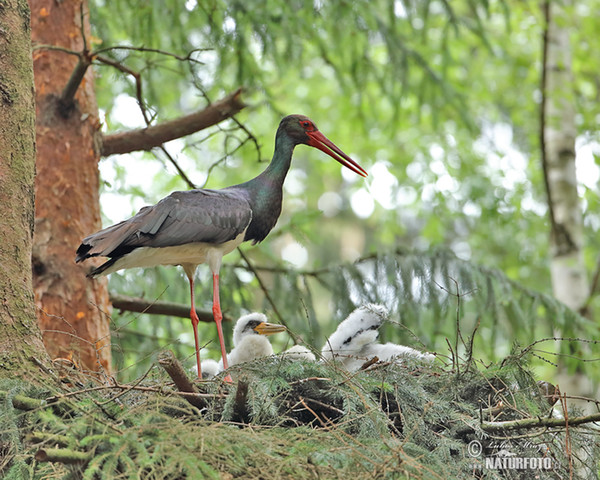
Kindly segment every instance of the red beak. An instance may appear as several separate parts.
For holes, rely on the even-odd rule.
[[[346,167],[358,174],[364,177],[367,177],[367,173],[364,169],[348,156],[324,135],[320,131],[316,130],[310,132],[306,132],[309,137],[309,145],[318,149],[324,152]]]

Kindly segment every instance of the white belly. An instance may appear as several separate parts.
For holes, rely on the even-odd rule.
[[[154,248],[152,247],[141,247],[134,250],[118,260],[110,267],[103,272],[103,275],[108,274],[123,269],[141,267],[150,267],[158,265],[182,265],[186,271],[193,273],[198,264],[208,263],[213,273],[217,273],[220,268],[222,257],[237,248],[243,241],[245,232],[242,232],[238,237],[222,244],[217,245],[200,242],[187,244],[178,246]]]

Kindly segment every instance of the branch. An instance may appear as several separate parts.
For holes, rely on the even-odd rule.
[[[59,98],[59,112],[63,118],[68,118],[75,105],[75,95],[89,67],[92,63],[91,58],[88,53],[84,51],[83,53],[79,55],[79,60],[76,66],[62,92]]]
[[[64,119],[68,118],[75,106],[75,96],[88,69],[92,63],[92,57],[88,49],[85,33],[84,5],[82,2],[80,9],[81,34],[83,42],[83,50],[78,56],[79,60],[59,98],[59,112]]]
[[[187,376],[181,364],[170,350],[164,350],[159,353],[158,358],[158,362],[171,378],[180,392],[191,393],[199,393]],[[197,408],[202,409],[208,407],[206,402],[201,396],[190,396],[185,398],[189,403]]]
[[[241,99],[242,88],[200,111],[160,124],[141,129],[134,130],[103,136],[101,153],[104,157],[114,154],[121,154],[141,150],[150,150],[167,142],[196,132],[217,124],[226,119],[236,114],[246,106]]]
[[[65,464],[75,464],[88,462],[94,455],[90,452],[82,452],[70,449],[52,448],[42,449],[36,451],[35,458],[38,462],[57,462]]]
[[[28,411],[37,409],[42,407],[47,406],[47,403],[43,400],[33,398],[18,394],[11,397],[12,404],[13,408],[20,410]],[[9,394],[8,392],[4,391],[0,391],[0,400],[4,401]]]
[[[114,293],[110,293],[109,298],[114,308],[119,310],[150,314],[174,316],[184,318],[189,318],[190,314],[190,307],[186,305],[170,302],[156,300],[152,301],[136,297],[131,297]],[[212,312],[195,309],[200,321],[209,323],[214,321]],[[227,315],[223,315],[223,321],[231,322],[232,318]]]
[[[528,418],[516,420],[499,422],[482,422],[480,426],[482,430],[489,432],[527,428],[552,427],[576,426],[582,424],[596,422],[600,422],[600,413],[596,413],[591,415],[575,417],[571,417],[567,419],[561,418]]]

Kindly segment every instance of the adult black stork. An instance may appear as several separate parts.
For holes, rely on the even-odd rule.
[[[282,209],[282,186],[290,166],[293,151],[296,145],[305,144],[322,150],[340,163],[363,177],[367,176],[366,171],[321,133],[310,119],[302,115],[291,115],[282,119],[277,131],[273,158],[267,168],[255,178],[244,183],[218,190],[202,189],[175,192],[160,201],[156,205],[144,207],[133,217],[84,238],[76,253],[76,263],[97,256],[109,257],[108,261],[91,271],[87,276],[94,277],[129,268],[162,265],[181,265],[189,281],[191,298],[191,319],[194,331],[198,375],[201,379],[198,331],[198,319],[195,308],[194,295],[194,276],[198,264],[208,263],[213,275],[213,314],[217,329],[225,370],[228,366],[221,325],[222,317],[219,295],[219,272],[223,256],[236,248],[244,241],[251,241],[255,244],[263,240],[275,225]]]

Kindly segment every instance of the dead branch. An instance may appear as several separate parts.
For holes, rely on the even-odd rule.
[[[570,427],[588,423],[599,422],[600,420],[600,413],[596,413],[591,415],[567,418],[569,420],[562,418],[527,418],[515,420],[498,422],[482,422],[480,426],[483,431],[490,432],[519,429],[540,428],[564,427],[568,424]]]
[[[233,408],[234,410],[233,420],[243,424],[247,423],[250,415],[247,404],[248,398],[248,382],[240,379],[238,382]]]
[[[103,136],[102,141],[101,155],[105,157],[114,154],[120,154],[143,150],[150,150],[168,141],[183,137],[215,125],[239,112],[246,106],[241,99],[242,88],[200,111],[163,123],[145,128],[107,135]]]
[[[59,98],[59,112],[64,119],[68,118],[75,106],[75,96],[81,84],[88,69],[92,63],[92,57],[88,49],[86,37],[84,29],[85,28],[84,13],[84,4],[82,3],[80,7],[80,20],[81,34],[83,42],[83,50],[78,55],[78,62],[62,92]]]
[[[75,105],[75,95],[88,69],[92,62],[88,52],[82,52],[76,65],[72,73],[59,98],[59,112],[63,118],[68,118]]]
[[[158,362],[171,378],[180,392],[193,393],[198,393],[198,391],[187,376],[182,366],[171,350],[164,350],[159,353],[158,358]],[[197,408],[202,409],[207,407],[207,403],[201,396],[191,395],[184,397],[189,403]]]
[[[182,318],[189,318],[190,314],[190,309],[187,305],[170,302],[153,300],[152,301],[137,297],[131,297],[114,293],[110,293],[109,298],[114,308],[119,310],[150,314],[174,316]],[[205,311],[196,309],[196,312],[200,321],[209,323],[214,321],[212,311]],[[224,314],[223,321],[227,322],[231,322],[232,318]]]

